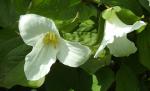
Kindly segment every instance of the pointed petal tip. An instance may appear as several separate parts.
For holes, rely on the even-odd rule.
[[[94,58],[97,58],[96,54],[95,56],[94,54]]]
[[[143,21],[136,21],[138,22],[142,25],[146,25],[147,24]]]
[[[133,25],[132,29],[130,30],[136,30],[142,27],[143,26],[145,26],[147,24],[143,21],[136,21]]]
[[[98,53],[96,52],[94,56],[94,58],[97,58],[98,57]]]

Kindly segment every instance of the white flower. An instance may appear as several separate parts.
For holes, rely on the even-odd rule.
[[[37,80],[45,76],[50,70],[51,65],[56,62],[56,58],[58,58],[60,62],[66,65],[73,67],[77,67],[84,63],[88,58],[90,54],[91,51],[90,50],[88,47],[84,46],[77,42],[70,42],[61,38],[57,29],[53,21],[49,19],[38,15],[32,14],[21,15],[19,22],[19,28],[20,34],[26,44],[32,46],[33,48],[31,52],[25,57],[25,63],[24,68],[25,74],[28,80]]]
[[[134,44],[134,43],[127,39],[127,33],[129,33],[133,31],[138,29],[144,25],[146,24],[142,21],[138,21],[136,22],[132,25],[127,25],[120,20],[115,13],[112,13],[111,17],[110,17],[105,21],[105,25],[104,36],[100,46],[96,53],[94,57],[96,58],[97,57],[102,53],[104,48],[107,46],[109,49],[111,54],[112,54],[117,57],[129,56],[130,54],[135,53],[137,49]]]

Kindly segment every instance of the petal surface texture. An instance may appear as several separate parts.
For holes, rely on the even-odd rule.
[[[25,43],[31,46],[34,46],[41,36],[42,34],[50,31],[54,31],[59,36],[58,30],[55,25],[53,21],[45,17],[34,14],[28,14],[20,16],[19,23],[19,28],[20,34],[23,39]]]
[[[91,51],[88,47],[84,46],[77,42],[70,42],[62,39],[60,43],[59,50],[57,57],[61,63],[64,63],[62,64],[67,65],[73,67],[77,67],[81,65],[86,62],[89,57],[91,52]]]
[[[137,49],[134,44],[134,43],[129,40],[128,40],[126,36],[122,36],[124,37],[116,37],[113,42],[114,43],[110,43],[106,46],[109,48],[111,54],[112,54],[116,57],[130,56],[129,55],[136,52],[137,50]]]
[[[56,59],[56,55],[57,51],[53,46],[48,45],[44,45],[42,39],[40,39],[33,48],[31,52],[27,55],[25,59],[25,63],[24,68],[25,74],[28,80],[37,80],[45,76],[49,72],[51,67],[54,62],[55,64]]]

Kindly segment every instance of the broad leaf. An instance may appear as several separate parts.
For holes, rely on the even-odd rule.
[[[71,41],[81,42],[82,44],[90,46],[96,45],[97,41],[97,36],[98,38],[97,33],[97,31],[94,27],[94,22],[91,20],[87,20],[83,22],[79,25],[79,27],[76,31],[69,33],[64,32],[62,33],[64,38]]]
[[[129,9],[135,13],[136,15],[141,16],[142,14],[142,10],[138,1],[137,3],[137,0],[101,0],[101,2],[109,6],[119,6],[123,7],[127,9]]]
[[[0,15],[0,26],[3,27],[14,27],[12,25],[16,23],[16,14],[15,9],[13,3],[9,0],[0,0],[0,10],[1,14]]]
[[[91,6],[85,4],[87,3],[85,3],[80,0],[43,0],[45,1],[41,1],[35,6],[30,9],[30,12],[36,13],[42,15],[47,16],[55,20],[68,20],[72,19],[72,21],[76,21],[74,19],[84,20],[89,18],[91,16],[95,15],[96,13],[95,9]],[[33,5],[34,3],[35,2],[37,1],[33,0]]]
[[[10,88],[16,85],[19,85],[31,87],[38,87],[42,85],[44,81],[44,78],[41,79],[37,81],[27,81],[26,77],[25,76],[23,68],[24,68],[24,59],[27,53],[29,53],[31,49],[32,48],[24,44],[23,43],[20,37],[14,32],[12,32],[6,29],[7,30],[0,30],[2,31],[0,35],[4,35],[6,36],[1,36],[1,38],[3,41],[0,45],[0,83],[1,81],[0,86],[8,88]],[[8,32],[12,33],[13,34],[8,34],[10,33]],[[12,36],[10,37],[9,35],[10,35]]]
[[[98,71],[96,72],[96,76],[98,80],[99,84],[101,87],[100,91],[108,91],[108,90],[114,81],[115,80],[115,76],[113,71],[109,68],[108,67],[104,67],[102,68]]]
[[[139,83],[137,78],[132,70],[132,68],[131,70],[128,66],[124,65],[121,65],[121,66],[116,75],[116,91],[140,91]]]
[[[48,75],[44,85],[41,89],[45,89],[47,91],[68,91],[72,89],[72,90],[77,91],[91,91],[92,81],[92,76],[87,73],[81,69],[77,68],[74,68],[68,67],[60,63],[55,63],[52,67],[49,75]]]
[[[148,0],[139,0],[139,1],[144,8],[148,11],[149,11],[150,14],[150,8]]]
[[[150,69],[150,60],[149,62],[150,58],[150,35],[149,37],[150,33],[150,24],[148,25],[147,25],[146,29],[139,34],[137,39],[137,43],[139,51],[139,58],[141,63],[146,67]]]

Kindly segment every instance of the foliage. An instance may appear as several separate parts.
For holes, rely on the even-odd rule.
[[[150,35],[150,7],[147,0],[0,0],[0,63],[0,87],[11,89],[18,89],[13,87],[17,85],[25,87],[30,87],[29,90],[34,88],[38,91],[150,91]],[[52,68],[48,75],[44,78],[40,79],[36,81],[30,81],[26,80],[23,69],[24,61],[25,56],[31,51],[31,47],[26,45],[21,38],[19,34],[18,27],[18,22],[20,15],[26,14],[29,13],[33,13],[41,15],[50,18],[54,20],[59,30],[62,37],[66,39],[71,41],[75,41],[87,46],[92,50],[92,54],[88,61],[80,67],[76,68],[72,68],[64,65],[58,62],[55,63]],[[140,30],[135,31],[128,34],[128,38],[134,42],[138,50],[136,53],[131,55],[127,57],[115,57],[111,55],[108,48],[105,48],[103,55],[97,58],[92,58],[98,48],[102,39],[104,35],[104,31],[105,19],[111,15],[109,12],[104,14],[104,10],[118,5],[121,9],[117,14],[122,21],[127,24],[132,24],[138,20],[142,20],[148,24]]]

